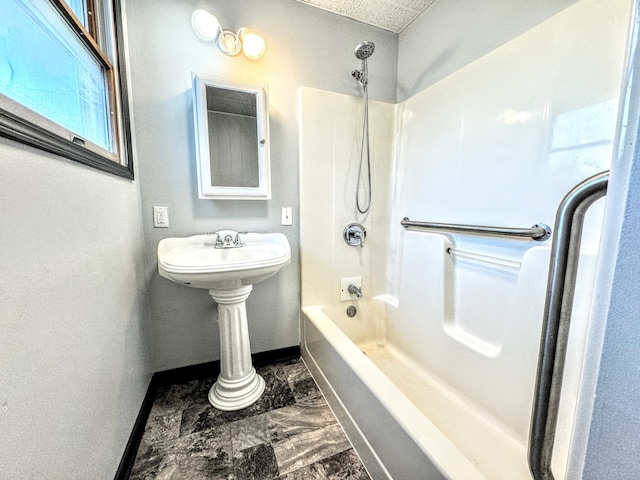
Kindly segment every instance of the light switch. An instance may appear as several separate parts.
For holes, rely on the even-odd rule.
[[[281,219],[281,225],[286,226],[290,226],[293,224],[292,213],[292,208],[290,207],[284,207],[282,208]]]

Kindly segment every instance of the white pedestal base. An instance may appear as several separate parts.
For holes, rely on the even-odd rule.
[[[244,408],[252,404],[260,398],[265,388],[265,383],[262,377],[253,370],[253,374],[248,380],[248,382],[240,382],[240,384],[229,383],[219,377],[210,390],[208,396],[209,401],[216,409],[227,411],[232,411]]]
[[[252,289],[250,285],[231,290],[209,290],[210,295],[218,304],[218,318],[220,334],[220,362],[221,372],[217,380],[211,388],[208,395],[209,402],[216,408],[227,411],[239,410],[252,404],[261,396],[265,388],[264,380],[256,372],[252,364],[251,357],[245,301]]]

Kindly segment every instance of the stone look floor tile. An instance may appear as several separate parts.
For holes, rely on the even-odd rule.
[[[361,462],[354,449],[352,448],[318,462],[323,465],[325,471],[329,479],[334,480],[340,480],[344,479],[355,480],[371,480],[364,466]]]
[[[269,432],[267,426],[267,414],[261,414],[256,416],[236,421],[229,424],[231,431],[232,444],[234,455],[248,448],[257,446],[263,444],[270,444]]]
[[[137,456],[130,479],[138,480],[147,479],[182,478],[180,471],[188,470],[188,465],[198,465],[199,469],[205,468],[211,478],[233,478],[233,466],[230,427],[225,426],[217,428],[151,444],[143,442]]]
[[[301,358],[259,368],[258,372],[265,380],[265,393],[255,404],[236,412],[223,412],[210,407],[206,395],[215,379],[209,378],[160,388],[153,405],[130,478],[134,480],[189,479],[261,480],[370,479]]]
[[[300,434],[274,444],[274,450],[280,471],[281,475],[295,471],[305,466],[352,448],[350,443],[344,434],[339,424],[335,424],[305,433]]]
[[[327,404],[308,405],[294,405],[271,411],[266,414],[267,426],[271,442],[275,443],[303,433],[305,433],[337,423],[336,419]]]
[[[163,477],[173,480],[232,480],[236,478],[232,467],[226,465],[222,465],[217,458],[201,457],[188,457],[179,460],[168,469],[166,474],[170,475]]]
[[[259,414],[263,410],[263,406],[255,404],[244,409],[236,411],[221,411],[214,408],[208,403],[193,405],[183,410],[180,428],[180,435],[185,435],[241,420],[245,418],[250,418]]]
[[[370,480],[370,477],[353,449],[349,449],[344,452],[335,455],[282,476],[280,480]]]
[[[204,379],[202,380],[196,380],[168,386],[163,386],[159,388],[150,413],[150,417],[169,414],[177,411],[181,411],[186,408],[195,404],[207,403],[207,394],[213,379]]]
[[[236,477],[237,480],[269,480],[276,479],[279,475],[279,469],[273,449],[269,444],[259,444],[245,449],[235,454],[233,459]]]
[[[288,383],[284,367],[280,365],[276,365],[267,367],[258,371],[265,380],[265,391],[258,403],[264,404],[264,412],[294,404],[296,400]]]
[[[284,475],[280,477],[280,480],[328,480],[328,477],[321,463],[314,463],[301,468],[293,472]]]
[[[159,415],[152,417],[150,415],[144,430],[143,441],[151,444],[177,438],[180,434],[180,427],[182,415],[181,411],[175,411],[175,412]]]
[[[295,398],[298,401],[307,397],[311,397],[315,398],[321,395],[320,391],[303,362],[299,362],[285,367],[285,371],[287,376],[287,380]]]

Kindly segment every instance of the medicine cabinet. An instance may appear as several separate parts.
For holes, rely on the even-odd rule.
[[[271,198],[270,177],[268,106],[267,86],[240,83],[194,73],[192,74],[198,184],[199,199],[267,200]]]

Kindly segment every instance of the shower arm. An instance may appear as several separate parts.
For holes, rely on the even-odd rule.
[[[594,202],[606,194],[610,172],[606,171],[587,179],[573,188],[564,198],[558,208],[554,229],[554,238],[552,243],[544,315],[542,328],[529,441],[528,458],[530,471],[535,480],[554,480],[551,464],[558,414],[564,367],[580,251],[580,247],[585,213]]]

